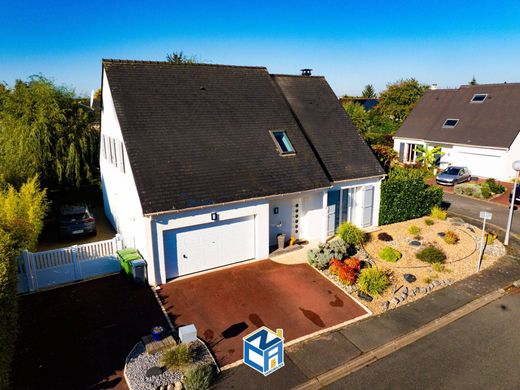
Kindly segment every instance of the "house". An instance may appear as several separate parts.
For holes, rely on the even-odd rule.
[[[440,146],[444,154],[437,156],[437,164],[442,168],[451,165],[468,167],[472,175],[507,180],[513,177],[515,173],[511,165],[520,155],[520,83],[508,84],[499,84],[464,85],[457,89],[445,89],[427,90],[394,137],[394,148],[399,154],[400,160],[405,163],[415,163],[417,156],[415,146],[420,145],[430,148]]]
[[[283,233],[289,238],[325,241],[340,223],[347,220],[365,228],[378,225],[380,186],[384,171],[347,116],[324,77],[272,75],[265,68],[198,64],[182,65],[160,62],[104,60],[102,64],[102,98],[100,163],[105,213],[127,245],[136,247],[147,261],[149,281],[154,285],[165,283],[169,279],[247,260],[268,258],[270,246],[276,245],[277,235]]]

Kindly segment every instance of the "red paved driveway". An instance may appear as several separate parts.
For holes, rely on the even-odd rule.
[[[265,260],[175,281],[163,285],[159,294],[165,307],[176,327],[192,323],[196,325],[199,335],[212,349],[220,365],[223,366],[242,359],[242,337],[263,325],[272,329],[283,328],[286,342],[344,322],[365,314],[365,310],[338,288],[306,264],[284,265],[269,260]]]

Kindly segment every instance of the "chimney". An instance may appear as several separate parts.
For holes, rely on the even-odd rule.
[[[435,83],[436,84],[431,84],[430,87],[431,90],[436,90],[437,88],[437,84]]]
[[[90,103],[90,108],[93,109],[93,105],[94,101],[95,91],[93,90],[91,90]]]
[[[304,76],[311,76],[312,69],[306,68],[302,69],[301,70],[301,75]]]

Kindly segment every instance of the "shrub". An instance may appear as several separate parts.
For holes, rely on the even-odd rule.
[[[443,197],[443,190],[435,186],[428,186],[424,181],[425,173],[423,169],[412,169],[397,167],[391,169],[387,178],[381,183],[381,197],[379,221],[381,225],[403,221],[421,217],[429,213],[432,207],[436,205],[440,205]]]
[[[182,343],[164,352],[160,359],[160,363],[167,368],[171,370],[184,370],[189,364],[193,363],[195,352],[193,348],[189,344]]]
[[[338,275],[340,269],[344,267],[344,263],[341,260],[337,259],[332,259],[329,265],[329,267],[328,269],[330,274],[333,275]]]
[[[427,226],[431,226],[434,225],[435,222],[431,219],[425,219],[424,221]]]
[[[356,281],[356,279],[357,275],[355,270],[346,266],[340,268],[337,275],[339,280],[343,283],[347,285],[353,285]]]
[[[389,234],[384,232],[378,234],[378,238],[381,242],[382,241],[388,242],[393,241],[393,237]]]
[[[358,283],[360,290],[368,294],[377,296],[383,293],[385,289],[389,286],[390,282],[387,273],[375,267],[366,268],[361,271],[358,278]]]
[[[210,388],[214,375],[214,371],[212,366],[204,365],[195,365],[188,370],[185,375],[183,383],[186,390],[207,390]]]
[[[349,222],[343,222],[339,227],[337,236],[343,240],[347,245],[352,246],[358,246],[362,244],[366,241],[366,233],[362,230],[353,224]]]
[[[441,263],[434,262],[433,264],[432,262],[432,269],[437,272],[451,272],[451,270],[445,267],[445,265]]]
[[[361,263],[359,259],[355,257],[352,257],[345,260],[344,263],[346,266],[356,271],[357,272],[359,272],[361,268]]]
[[[402,254],[397,250],[389,246],[388,245],[379,252],[379,256],[382,260],[393,263],[398,261],[402,256]]]
[[[506,189],[505,188],[504,186],[496,182],[496,180],[492,178],[488,178],[485,183],[489,188],[491,192],[495,194],[499,194],[504,193]]]
[[[329,269],[329,273],[332,275],[336,275],[341,282],[348,285],[351,285],[355,283],[357,275],[361,267],[361,264],[358,258],[353,257],[342,261],[337,259],[333,259],[330,264]]]
[[[440,249],[434,246],[429,246],[417,252],[416,256],[418,259],[429,263],[443,263],[446,259],[447,258],[444,252]]]
[[[464,183],[455,186],[454,190],[455,194],[464,195],[477,198],[482,198],[486,199],[490,197],[492,192],[488,184],[486,183],[482,184],[470,183]]]
[[[418,226],[414,225],[413,225],[408,228],[408,233],[412,235],[413,236],[415,236],[421,233],[421,230]]]
[[[435,219],[442,220],[446,220],[447,218],[447,212],[439,206],[435,206],[431,208],[430,216]]]
[[[454,244],[458,243],[459,239],[458,235],[455,232],[451,231],[447,231],[445,234],[445,236],[443,238],[446,243],[450,245],[454,245]]]
[[[496,233],[490,232],[486,235],[486,245],[492,245],[497,237]]]
[[[343,240],[339,239],[326,244],[320,244],[318,248],[309,250],[308,255],[308,263],[318,269],[322,270],[327,268],[332,259],[343,259],[347,252],[347,248],[346,244]]]
[[[480,190],[481,188],[481,194],[482,198],[487,199],[491,197],[492,193],[492,192],[489,186],[485,183],[483,185],[482,183]]]

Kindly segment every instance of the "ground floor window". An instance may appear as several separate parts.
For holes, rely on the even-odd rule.
[[[368,185],[366,186],[361,186],[338,189],[333,190],[328,192],[328,236],[333,235],[337,230],[340,224],[347,221],[361,227],[367,227],[373,225],[374,190],[374,186]]]

